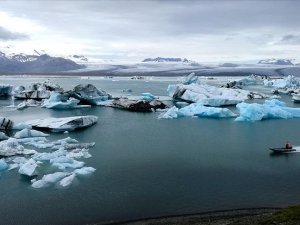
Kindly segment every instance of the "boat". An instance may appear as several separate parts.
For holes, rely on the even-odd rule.
[[[268,148],[275,153],[287,153],[296,151],[296,149],[292,148],[291,149],[283,148]]]

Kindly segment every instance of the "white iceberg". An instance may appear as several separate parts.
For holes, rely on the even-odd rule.
[[[92,167],[83,167],[79,169],[75,169],[74,172],[75,174],[84,176],[87,175],[88,175],[96,171],[96,169]]]
[[[32,187],[35,188],[41,188],[49,186],[51,184],[56,183],[66,177],[70,175],[70,173],[64,172],[54,172],[56,173],[48,174],[43,176],[42,179],[34,181],[32,184]]]
[[[142,93],[142,95],[141,99],[144,100],[149,100],[149,101],[157,99],[158,98],[153,95],[153,94],[146,92],[147,93]]]
[[[25,129],[22,130],[18,132],[13,136],[18,139],[24,138],[37,137],[45,137],[50,135],[48,134],[46,134],[42,132],[38,131],[25,128]]]
[[[286,107],[285,103],[280,101],[276,99],[271,99],[273,100],[266,100],[264,104],[253,103],[251,104],[245,103],[241,103],[236,106],[239,109],[240,113],[239,117],[236,118],[236,121],[255,121],[267,119],[285,119],[297,117],[298,119],[300,116],[300,108],[296,108]]]
[[[76,129],[88,127],[93,125],[97,122],[98,118],[98,117],[88,115],[90,116],[78,116],[74,117],[56,118],[50,118],[31,120],[24,123],[35,128],[46,128],[51,130],[52,131],[56,132],[68,131],[72,131]]]
[[[75,173],[70,174],[72,175],[67,176],[60,181],[59,184],[59,185],[63,187],[67,187],[67,186],[71,185],[76,175]]]
[[[7,140],[9,138],[8,135],[7,137],[5,133],[1,132],[0,133],[0,141],[3,140]]]
[[[171,108],[166,112],[159,116],[159,118],[168,119],[183,117],[194,117],[192,116],[201,117],[222,118],[234,117],[238,116],[230,110],[226,108],[206,107],[199,103],[194,103],[179,109],[175,106]]]
[[[197,83],[198,81],[198,76],[196,76],[194,72],[190,73],[189,75],[185,76],[181,79],[181,83],[187,85],[194,83]]]
[[[72,168],[75,169],[80,168],[84,166],[84,162],[82,162],[78,161],[66,156],[61,156],[50,160],[50,162],[52,165],[52,166],[56,167],[61,170],[64,170],[68,168]]]
[[[284,88],[295,88],[300,87],[300,83],[299,79],[298,79],[291,75],[290,75],[285,78],[281,79],[278,79],[264,80],[264,85],[269,87]]]
[[[0,159],[0,171],[6,170],[8,167],[7,163],[2,159]]]
[[[37,175],[36,169],[38,165],[34,159],[29,159],[27,162],[21,165],[19,171],[18,171],[19,173],[24,175],[31,176]]]
[[[32,155],[36,153],[38,153],[34,150],[25,149],[22,145],[19,144],[17,140],[13,138],[9,138],[8,140],[1,141],[0,144],[0,156],[7,157],[7,156],[22,155]]]

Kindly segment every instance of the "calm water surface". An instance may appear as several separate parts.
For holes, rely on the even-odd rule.
[[[96,146],[89,151],[94,157],[84,160],[87,165],[98,169],[89,177],[79,177],[67,190],[53,187],[38,189],[31,188],[30,182],[22,177],[15,171],[5,172],[0,175],[0,224],[7,225],[42,225],[86,224],[96,222],[115,221],[157,216],[200,212],[235,208],[254,207],[283,206],[300,203],[300,153],[273,156],[269,153],[268,146],[282,146],[288,139],[292,144],[300,145],[300,119],[273,120],[250,123],[239,123],[229,119],[204,119],[186,118],[174,120],[158,120],[158,113],[134,113],[111,108],[99,107],[62,111],[49,110],[40,108],[30,108],[20,111],[4,107],[11,104],[11,99],[0,101],[1,107],[0,112],[2,116],[8,117],[18,122],[30,119],[54,116],[59,117],[78,115],[95,115],[99,117],[97,124],[87,129],[66,134],[51,134],[50,139],[55,140],[69,136],[83,142],[96,142]],[[53,80],[68,89],[80,83],[92,83],[110,93],[122,94],[122,89],[133,88],[133,94],[138,95],[143,92],[148,91],[156,95],[165,95],[167,85],[171,81],[141,81],[121,80],[117,81],[107,80],[86,80],[63,78]],[[17,85],[45,79],[16,79],[2,78],[0,82]],[[288,98],[282,98],[295,108]],[[44,173],[53,172],[49,167]]]

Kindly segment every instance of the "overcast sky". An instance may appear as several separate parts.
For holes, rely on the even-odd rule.
[[[42,1],[24,0],[0,0],[0,47],[13,46],[14,51],[30,53],[33,49],[44,50],[50,54],[59,55],[82,54],[92,58],[119,60],[141,60],[147,57],[184,57],[201,62],[219,62],[248,61],[269,58],[291,58],[300,59],[300,1],[294,0],[239,1],[235,0],[230,1],[178,0],[97,0],[83,1],[78,0],[56,1],[46,0]]]

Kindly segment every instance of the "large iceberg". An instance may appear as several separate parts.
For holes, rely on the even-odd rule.
[[[93,116],[89,115],[87,116],[66,117],[64,118],[49,118],[26,121],[25,124],[32,126],[34,128],[45,128],[55,132],[66,131],[74,131],[72,130],[88,127],[93,125],[97,122],[98,118],[97,116]]]
[[[211,85],[195,83],[192,83],[187,85],[181,84],[169,85],[167,90],[168,94],[172,98],[177,101],[184,101],[192,103],[199,103],[203,105],[210,106],[220,106],[235,105],[247,99],[260,98],[264,98],[265,96],[261,94],[245,90],[224,88],[219,88]]]
[[[161,101],[157,100],[132,100],[125,98],[120,98],[118,99],[114,99],[109,106],[113,107],[127,110],[131,111],[140,112],[150,112],[155,111],[158,109],[164,109],[168,107]]]
[[[238,116],[230,110],[226,108],[206,107],[199,103],[194,103],[179,109],[175,106],[171,108],[166,112],[159,116],[159,118],[169,119],[183,117],[194,117],[192,116],[201,117],[222,118],[235,117]]]
[[[273,100],[266,100],[264,104],[252,103],[253,104],[245,103],[241,103],[236,106],[239,110],[240,114],[236,119],[236,121],[255,121],[267,119],[285,119],[297,117],[298,119],[300,116],[300,108],[296,108],[286,107],[286,104],[276,99],[271,99]]]
[[[269,87],[284,88],[295,88],[300,87],[300,83],[299,79],[298,79],[291,75],[288,76],[282,79],[278,79],[264,80],[264,85]]]
[[[97,89],[94,85],[90,84],[85,85],[81,84],[75,87],[73,91],[70,91],[66,93],[69,94],[70,97],[73,97],[77,99],[81,102],[85,104],[95,105],[99,105],[102,101],[105,101],[111,99],[112,97],[111,95],[102,90]]]
[[[263,85],[265,80],[267,79],[267,76],[262,76],[251,74],[253,75],[251,75],[247,77],[236,80],[231,81],[227,83],[228,84],[221,86],[223,87],[230,88],[234,88],[241,89],[245,86],[256,85]]]

